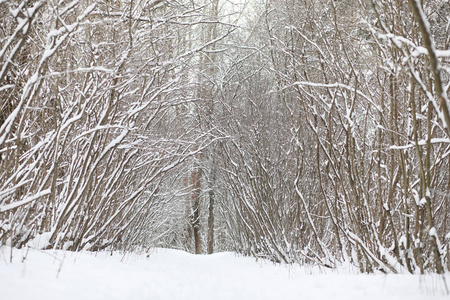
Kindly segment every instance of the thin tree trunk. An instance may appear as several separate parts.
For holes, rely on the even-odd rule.
[[[208,212],[209,210],[208,221],[208,226],[207,245],[207,253],[211,255],[214,251],[214,217],[215,195],[214,189],[215,177],[215,171],[213,168],[210,181],[209,194],[209,205]]]
[[[191,175],[192,196],[191,201],[192,217],[191,222],[193,230],[195,250],[195,254],[202,254],[202,248],[200,230],[200,187],[201,187],[200,183],[201,175],[199,167],[195,167]]]

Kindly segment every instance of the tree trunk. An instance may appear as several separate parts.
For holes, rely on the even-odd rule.
[[[200,177],[201,179],[200,169],[197,167],[195,167],[191,175],[192,197],[191,208],[192,212],[191,219],[191,223],[193,230],[194,239],[195,247],[195,254],[201,254],[202,250],[200,230]]]
[[[207,254],[212,254],[214,251],[214,215],[215,195],[214,191],[215,177],[215,169],[213,165],[212,168],[210,176],[211,177],[209,183],[209,206],[208,210],[209,210],[208,221],[208,225],[207,246]]]

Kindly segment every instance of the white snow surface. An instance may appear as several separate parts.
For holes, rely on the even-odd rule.
[[[445,293],[444,280],[450,281],[450,276],[426,275],[411,275],[357,274],[356,269],[342,267],[337,270],[274,264],[270,262],[247,257],[239,257],[232,253],[219,253],[211,255],[195,255],[176,250],[152,249],[148,255],[131,253],[127,254],[102,252],[96,253],[84,252],[78,253],[59,251],[44,251],[29,249],[13,249],[6,247],[0,247],[0,299],[41,299],[109,299],[177,299],[215,300],[224,299],[241,300],[282,299],[310,300],[319,299],[347,300],[434,299],[450,299]],[[9,261],[12,253],[12,263]]]

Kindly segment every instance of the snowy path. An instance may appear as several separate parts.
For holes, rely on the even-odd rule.
[[[209,256],[197,256],[174,250],[155,250],[148,258],[144,255],[109,255],[105,253],[93,254],[30,250],[24,263],[20,262],[26,250],[13,250],[13,263],[9,264],[10,249],[0,248],[0,299],[43,299],[47,300],[58,299],[125,299],[178,300],[182,299],[209,300],[230,299],[234,300],[247,299],[251,300],[270,299],[278,300],[301,299],[309,300],[320,299],[346,300],[435,299],[450,299],[443,292],[442,279],[435,275],[426,276],[396,275],[354,275],[355,271],[347,270],[334,271],[326,270],[326,274],[305,268],[274,265],[269,262],[255,262],[255,259],[238,257],[231,253],[222,253]],[[445,278],[450,282],[450,275]]]

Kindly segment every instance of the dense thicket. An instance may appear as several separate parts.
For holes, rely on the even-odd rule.
[[[198,6],[146,1],[132,1],[128,3],[45,1],[2,1],[2,51],[0,55],[2,60],[1,83],[2,113],[0,134],[1,158],[0,162],[1,228],[0,238],[3,244],[8,243],[20,247],[38,235],[45,246],[72,249],[99,249],[112,244],[129,246],[144,244],[152,239],[151,229],[165,217],[157,213],[165,199],[161,194],[169,194],[165,175],[204,146],[194,147],[197,137],[185,130],[189,119],[180,117],[180,105],[192,101],[194,93],[186,66],[192,56],[189,48],[200,47],[198,42],[186,39],[194,18],[198,23]]]
[[[201,3],[166,1],[134,1],[112,2],[0,1],[1,26],[0,125],[0,243],[21,247],[41,238],[41,247],[94,250],[109,247],[126,250],[156,245],[186,249],[198,253],[228,250],[284,262],[314,263],[332,268],[348,260],[365,272],[375,271],[423,273],[450,270],[449,200],[450,178],[449,100],[450,62],[450,3],[444,0],[434,1],[354,0],[264,1],[234,5],[212,0]]]
[[[449,64],[448,57],[449,29],[445,13],[449,8],[448,2],[425,0],[423,6],[417,1],[272,1],[256,10],[259,17],[252,40],[261,47],[248,62],[250,68],[261,68],[258,74],[246,80],[238,107],[229,119],[240,120],[229,135],[246,137],[225,142],[224,148],[225,180],[228,184],[234,213],[233,234],[236,248],[255,255],[268,255],[278,261],[311,261],[331,266],[349,259],[359,265],[361,270],[369,272],[379,268],[387,272],[434,270],[441,273],[448,262],[448,215],[449,162],[448,109]]]

